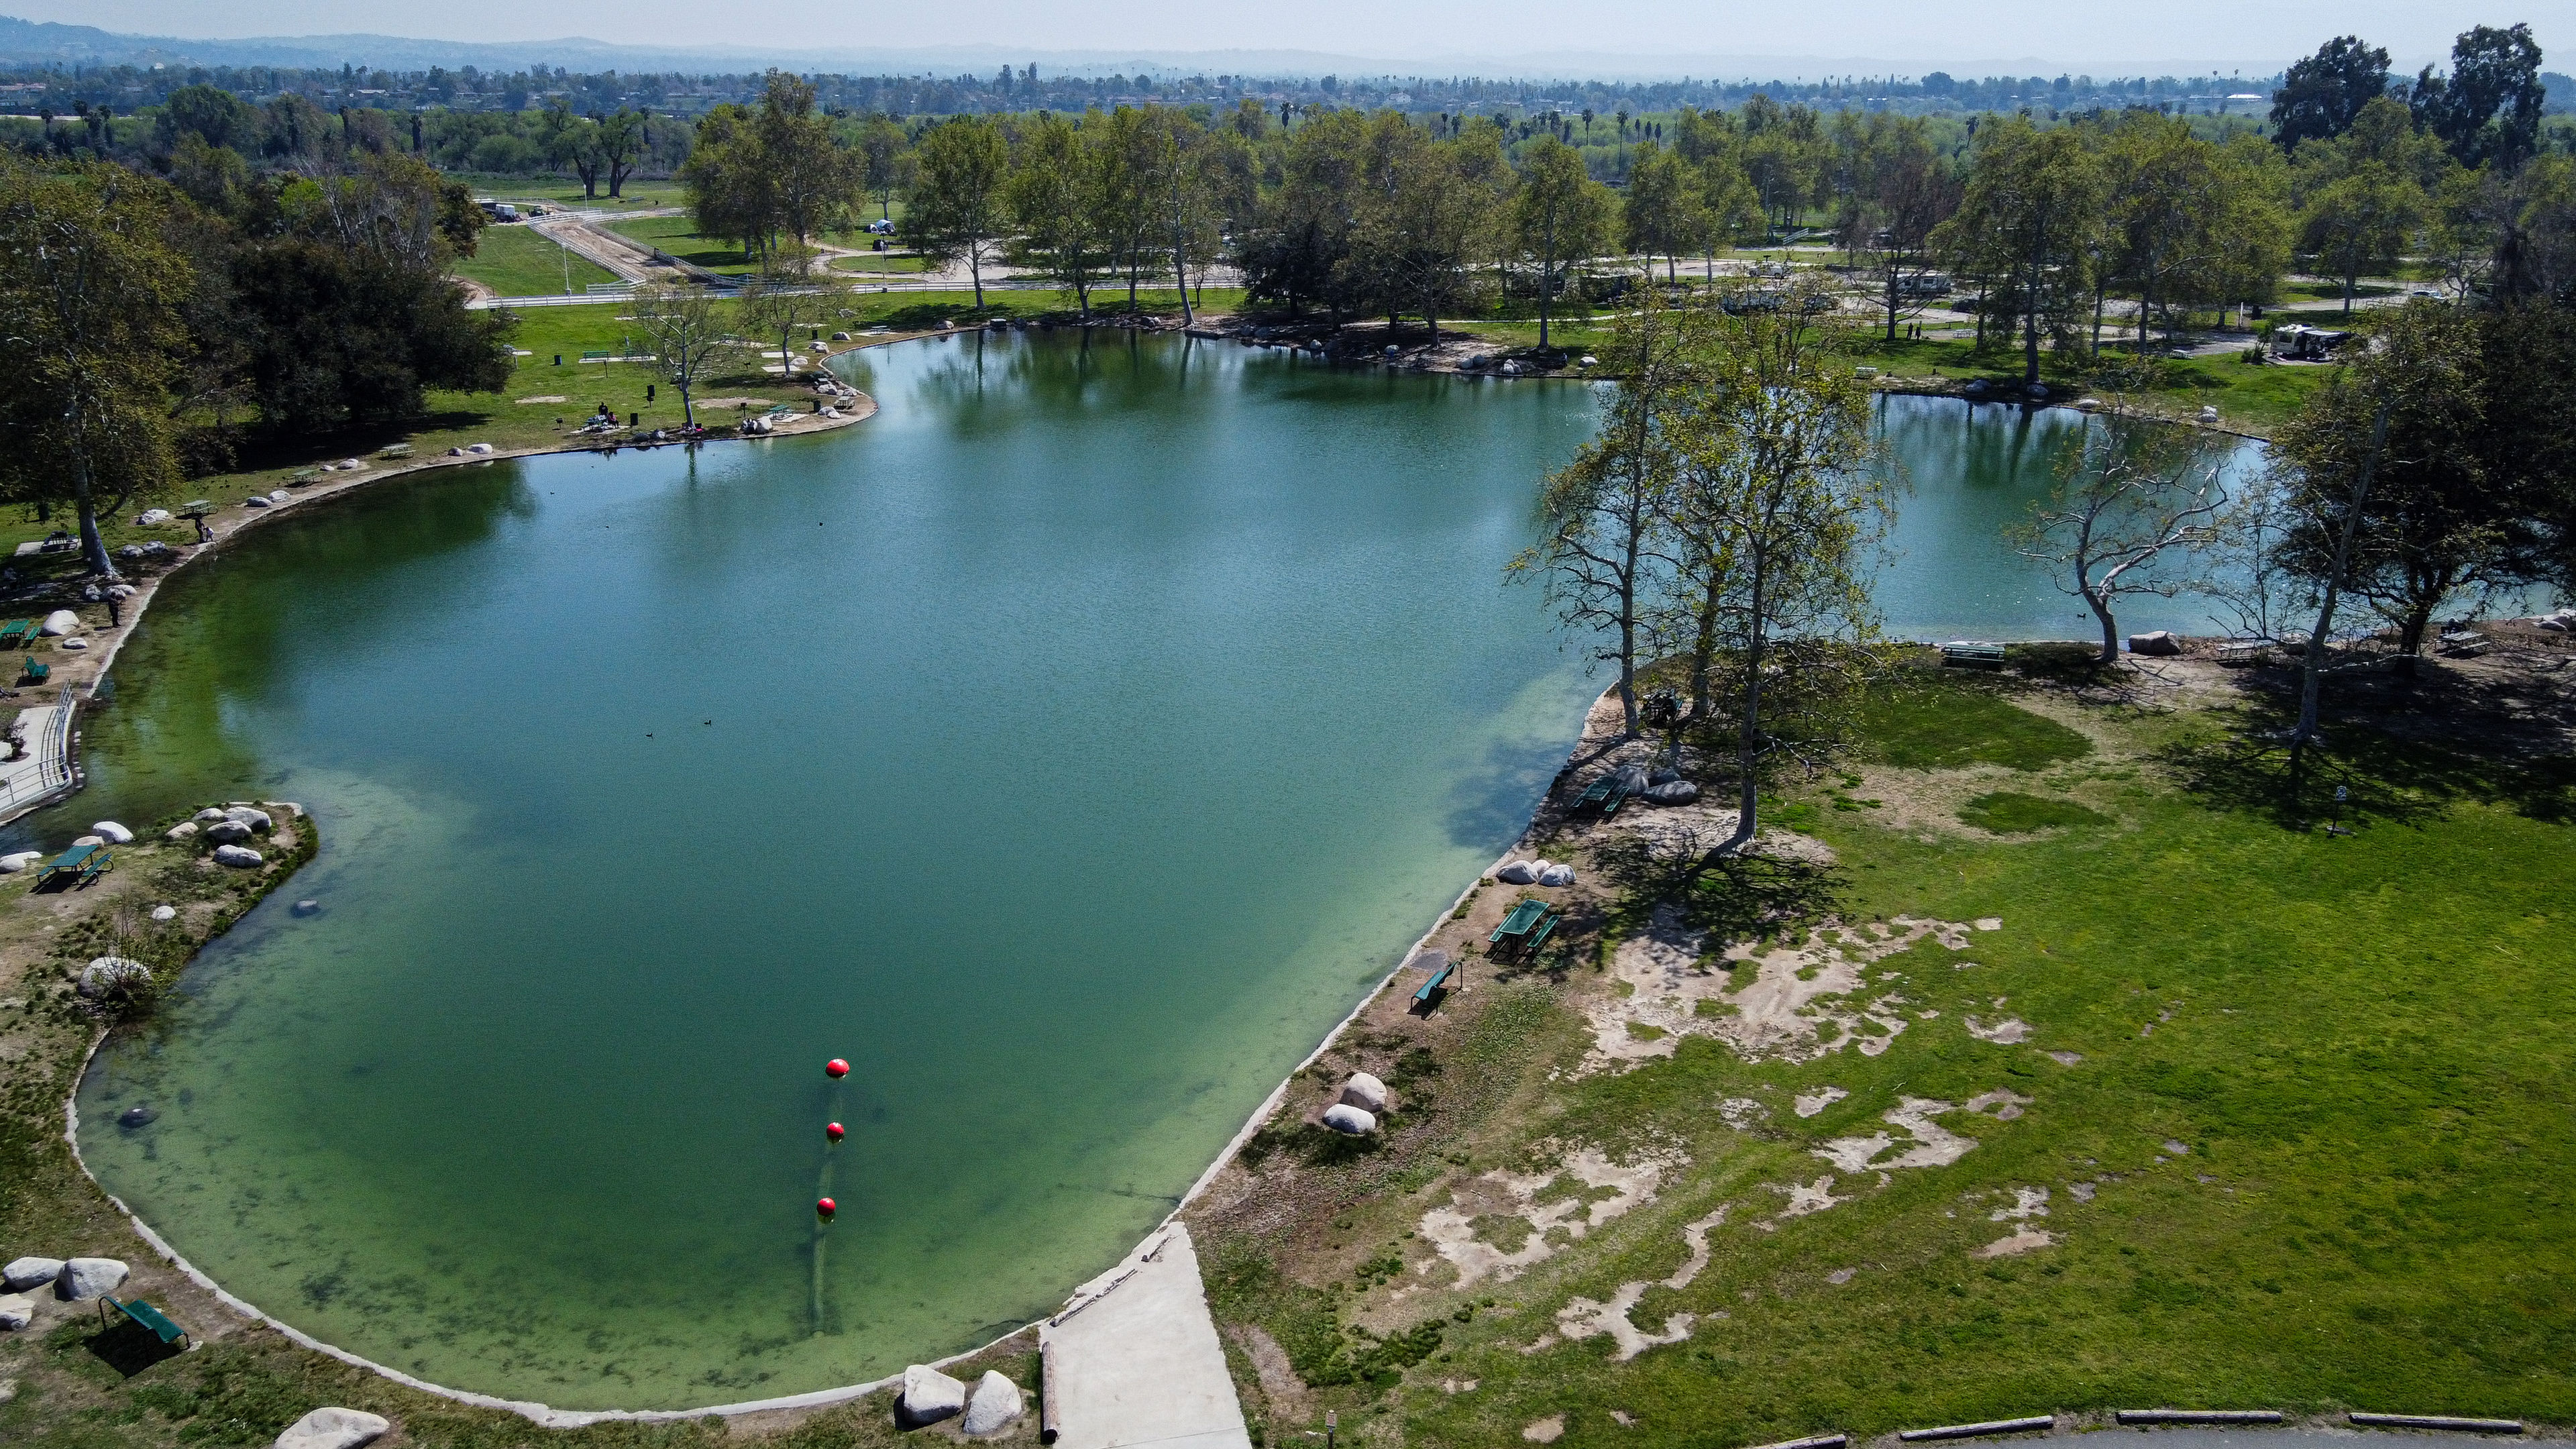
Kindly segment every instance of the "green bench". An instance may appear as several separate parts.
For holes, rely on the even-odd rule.
[[[73,847],[40,870],[36,885],[41,890],[58,879],[69,878],[73,885],[82,886],[90,884],[114,864],[113,852],[104,844]]]
[[[1957,641],[1940,645],[1944,664],[1987,664],[1999,667],[2006,663],[2006,646],[2000,643],[1983,641]]]
[[[38,683],[42,683],[48,680],[50,672],[50,666],[29,655],[25,659],[24,677]]]
[[[104,1294],[99,1298],[101,1320],[106,1322],[107,1310],[112,1307],[128,1319],[154,1333],[162,1343],[188,1345],[187,1332],[152,1305],[141,1299],[120,1301]]]
[[[1597,808],[1604,819],[1614,816],[1630,794],[1616,769],[1595,779],[1578,797],[1573,807],[1577,812],[1587,808]]]
[[[1412,1002],[1428,1009],[1435,1003],[1440,994],[1448,988],[1456,973],[1456,964],[1443,957],[1420,988],[1412,994]]]
[[[1518,903],[1489,937],[1489,943],[1498,948],[1497,953],[1516,952],[1524,954],[1536,951],[1561,919],[1561,914],[1553,904],[1539,899],[1526,899]]]

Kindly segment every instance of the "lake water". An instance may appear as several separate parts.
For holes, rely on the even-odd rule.
[[[1044,1311],[1158,1220],[1272,1086],[1521,825],[1597,689],[1501,565],[1528,541],[1531,487],[1590,433],[1585,387],[1385,375],[1180,339],[972,338],[912,343],[843,362],[884,408],[862,427],[811,439],[494,463],[388,484],[276,520],[173,579],[117,665],[114,701],[86,718],[91,789],[10,833],[54,844],[103,815],[141,823],[214,798],[299,799],[322,821],[322,857],[199,959],[156,1031],[110,1043],[81,1089],[83,1150],[102,1180],[229,1289],[304,1331],[441,1384],[568,1407],[696,1407],[851,1383],[968,1346]],[[1881,409],[1915,484],[1883,601],[1895,634],[2066,634],[2074,611],[1994,538],[2043,486],[2072,416],[1892,398]],[[159,1120],[128,1131],[115,1114],[148,1101]],[[823,1191],[841,1211],[818,1235],[810,1204]]]

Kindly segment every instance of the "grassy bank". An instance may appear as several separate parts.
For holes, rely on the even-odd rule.
[[[476,256],[457,260],[453,269],[456,275],[481,284],[502,297],[578,294],[591,284],[616,282],[616,275],[597,264],[572,253],[544,235],[522,225],[485,227],[478,235]]]
[[[2544,684],[2443,671],[2409,692],[2385,678],[2335,702],[2336,748],[2305,803],[2283,799],[2278,763],[2235,742],[2275,719],[2283,682],[2192,667],[2184,689],[2132,682],[2117,693],[1913,670],[1880,696],[1859,752],[1783,801],[1780,818],[1832,847],[1831,866],[1778,861],[1685,882],[1677,854],[1646,849],[1622,826],[1571,828],[1534,852],[1579,862],[1586,878],[1553,956],[1529,966],[1469,957],[1469,990],[1426,1019],[1382,1002],[1308,1080],[1196,1215],[1246,1400],[1276,1443],[1318,1426],[1327,1408],[1373,1442],[1495,1444],[1561,1429],[1567,1443],[1740,1444],[2030,1414],[2166,1404],[2459,1413],[2576,1422],[2576,1286],[2561,1245],[2576,1228],[2576,1119],[2569,1114],[2564,859],[2576,840],[2564,703]],[[1861,927],[1938,919],[1957,929],[1882,955],[1834,991],[1830,956],[1728,963],[1728,944],[1782,952],[1830,920]],[[1397,1084],[1385,1141],[1356,1145],[1302,1125],[1362,1065]],[[1442,938],[1470,946],[1520,891],[1492,885]],[[1746,1031],[1786,993],[1812,995],[1779,1036]],[[2331,784],[2347,789],[2346,836],[2318,830]],[[2513,719],[2507,698],[2546,706],[2547,730]],[[1643,1196],[1596,1167],[1653,1169]],[[1467,1280],[1498,1253],[1537,1261]]]

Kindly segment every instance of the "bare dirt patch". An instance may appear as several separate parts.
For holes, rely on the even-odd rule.
[[[1506,1283],[1576,1239],[1652,1200],[1666,1173],[1687,1164],[1679,1153],[1646,1154],[1627,1164],[1614,1163],[1598,1150],[1586,1147],[1566,1155],[1561,1168],[1521,1175],[1499,1169],[1453,1184],[1450,1203],[1430,1209],[1420,1220],[1419,1233],[1457,1270],[1455,1286],[1461,1289],[1487,1277]],[[1508,1250],[1487,1239],[1487,1219],[1517,1219],[1527,1225],[1527,1235]],[[1569,1176],[1588,1191],[1571,1191],[1541,1202],[1547,1189]],[[1428,1260],[1417,1271],[1431,1270]]]

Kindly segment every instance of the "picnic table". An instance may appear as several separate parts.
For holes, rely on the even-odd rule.
[[[1533,953],[1552,932],[1561,917],[1558,908],[1551,903],[1533,898],[1518,902],[1504,920],[1489,937],[1489,943],[1498,948],[1498,952]]]
[[[57,879],[68,877],[75,886],[89,884],[114,864],[113,852],[104,844],[71,847],[43,868],[38,877],[37,886],[40,890]]]
[[[1989,641],[1954,641],[1940,645],[1944,664],[1990,664],[1999,667],[2006,663],[2006,648],[2002,643]]]
[[[2258,663],[2272,646],[2269,640],[2229,640],[2219,644],[2214,661],[2223,666],[2243,666]]]
[[[1598,777],[1578,796],[1573,808],[1578,811],[1588,808],[1597,808],[1604,819],[1612,817],[1630,796],[1622,772],[1614,769]]]

